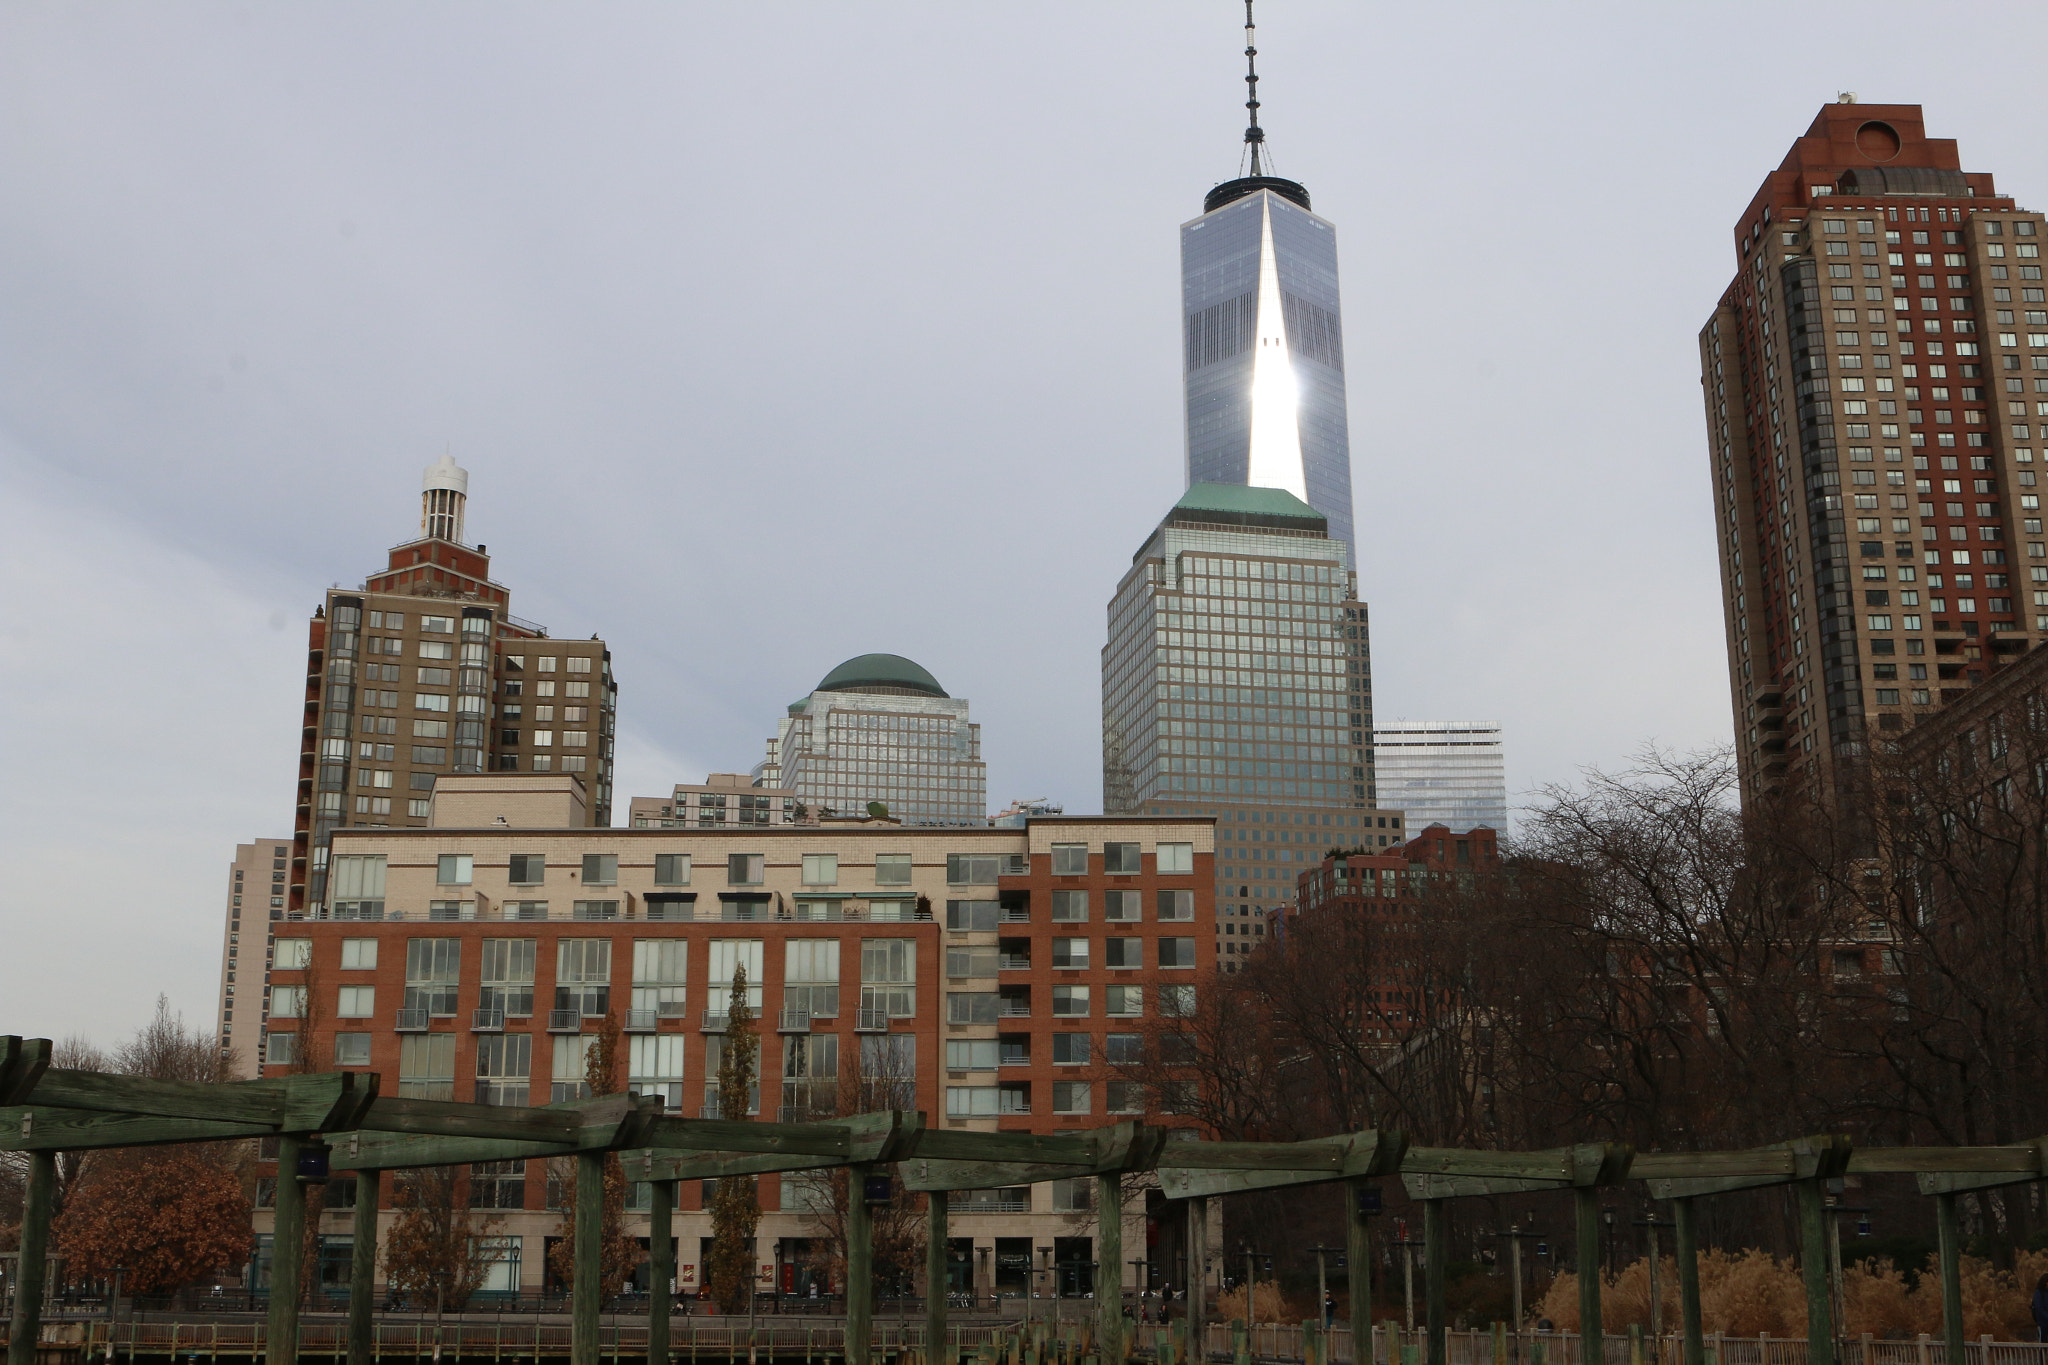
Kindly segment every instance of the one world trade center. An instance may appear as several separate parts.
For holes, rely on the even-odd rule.
[[[1355,551],[1337,263],[1334,226],[1311,212],[1309,195],[1300,183],[1261,173],[1264,135],[1259,125],[1255,66],[1250,81],[1250,175],[1218,185],[1205,198],[1203,215],[1181,226],[1188,484],[1221,483],[1285,489],[1327,517],[1331,534]],[[1247,57],[1255,54],[1247,24]]]

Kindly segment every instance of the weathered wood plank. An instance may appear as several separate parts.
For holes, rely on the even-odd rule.
[[[727,1176],[826,1169],[848,1164],[843,1158],[751,1153],[683,1153],[641,1149],[621,1154],[621,1165],[627,1180],[637,1182],[715,1179]]]
[[[45,1039],[27,1039],[13,1035],[0,1036],[0,1106],[21,1104],[47,1070],[52,1052],[51,1040]]]
[[[978,1162],[1007,1161],[1087,1165],[1099,1160],[1103,1142],[1097,1135],[1105,1130],[1050,1135],[974,1132],[927,1128],[920,1132],[909,1154],[912,1158],[952,1162]]]
[[[1401,1178],[1405,1189],[1412,1199],[1422,1200],[1524,1193],[1570,1188],[1568,1182],[1557,1180],[1445,1175],[1425,1173],[1404,1173]]]
[[[709,1120],[662,1116],[648,1121],[637,1145],[649,1148],[718,1153],[755,1153],[846,1157],[850,1149],[851,1137],[847,1126],[820,1123],[788,1124],[731,1120]]]
[[[2031,1145],[1940,1148],[1932,1147],[1872,1148],[1856,1150],[1849,1158],[1848,1171],[1855,1173],[2022,1173],[2038,1177],[2042,1170],[2039,1149]]]
[[[1667,1178],[1653,1179],[1645,1182],[1650,1196],[1659,1200],[1707,1196],[1765,1187],[1788,1184],[1794,1177],[1786,1175],[1762,1175],[1758,1176],[1734,1176],[1703,1178]]]
[[[418,1136],[362,1132],[335,1135],[329,1166],[334,1170],[388,1169],[394,1170],[500,1160],[571,1155],[580,1149],[576,1145],[444,1136]]]
[[[1351,1178],[1342,1174],[1323,1171],[1291,1171],[1225,1170],[1162,1166],[1156,1170],[1162,1190],[1171,1199],[1196,1198],[1299,1185],[1311,1185]]]
[[[1990,1173],[1925,1172],[1916,1174],[1916,1183],[1922,1195],[1951,1194],[2032,1182],[2040,1178],[2036,1173]]]
[[[163,1081],[54,1068],[49,1068],[34,1087],[29,1101],[34,1105],[77,1110],[143,1116],[261,1124],[276,1129],[282,1122],[287,1108],[286,1090],[279,1083],[262,1081],[215,1084]],[[339,1081],[330,1081],[326,1089],[338,1091]]]
[[[1321,1172],[1335,1175],[1342,1172],[1351,1141],[1350,1135],[1293,1142],[1241,1142],[1167,1141],[1158,1158],[1159,1166],[1195,1170],[1244,1170]]]
[[[822,1126],[843,1128],[847,1136],[847,1156],[850,1161],[874,1163],[897,1160],[912,1147],[925,1130],[922,1112],[890,1110],[825,1121]]]
[[[1568,1148],[1523,1152],[1492,1152],[1437,1148],[1409,1148],[1401,1163],[1402,1173],[1495,1178],[1553,1180],[1570,1184],[1575,1176],[1574,1149]]]
[[[378,1097],[357,1123],[358,1132],[496,1139],[576,1145],[585,1118],[580,1111],[567,1108],[516,1108],[410,1098]]]
[[[50,1150],[81,1150],[212,1141],[269,1136],[279,1131],[270,1125],[117,1114],[30,1106],[0,1108],[0,1150],[23,1151]]]
[[[1636,1179],[1715,1178],[1738,1176],[1792,1176],[1794,1169],[1794,1156],[1789,1150],[1752,1149],[1733,1151],[1692,1152],[1653,1152],[1637,1154],[1631,1166],[1631,1177]]]
[[[963,1191],[1006,1187],[1099,1173],[1098,1167],[1066,1163],[940,1161],[921,1158],[913,1158],[899,1164],[899,1172],[906,1189],[918,1191]]]

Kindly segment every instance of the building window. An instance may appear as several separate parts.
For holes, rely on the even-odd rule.
[[[1110,1017],[1143,1017],[1143,988],[1135,985],[1112,985],[1105,986],[1105,1014]]]
[[[1053,922],[1064,923],[1086,922],[1088,918],[1088,892],[1079,890],[1056,890],[1051,893],[1051,918]]]
[[[1167,1018],[1182,1018],[1193,1017],[1196,1011],[1196,998],[1195,987],[1191,985],[1165,985],[1157,988],[1159,995],[1159,1016]]]
[[[1054,875],[1086,875],[1088,871],[1088,846],[1084,844],[1052,844],[1052,871]]]
[[[272,966],[278,970],[303,970],[311,964],[311,940],[307,938],[278,938],[275,943]]]
[[[407,969],[405,994],[402,1009],[411,1012],[423,1012],[430,1017],[451,1017],[455,1015],[460,966],[460,940],[455,938],[416,938],[407,940]]]
[[[334,1034],[334,1065],[345,1067],[366,1067],[371,1065],[371,1033],[346,1032]]]
[[[1193,921],[1194,915],[1194,893],[1189,890],[1162,890],[1157,893],[1157,918],[1163,922]]]
[[[728,884],[733,885],[760,885],[764,877],[764,854],[729,854],[728,859]]]
[[[523,1107],[529,1102],[532,1034],[519,1032],[499,1035],[481,1035],[477,1038],[475,1102],[486,1105]]]
[[[1114,1114],[1139,1114],[1145,1112],[1145,1102],[1144,1087],[1142,1083],[1126,1081],[1108,1081],[1106,1085],[1106,1112]]]
[[[481,967],[480,1010],[501,1011],[506,1017],[525,1018],[532,1015],[537,942],[531,939],[483,939],[480,945]]]
[[[999,876],[1001,859],[993,855],[964,855],[954,854],[947,857],[947,880],[949,885],[996,885]]]
[[[271,989],[269,1008],[270,1017],[274,1019],[298,1019],[304,1015],[305,987],[297,985],[278,985]]]
[[[915,942],[911,939],[862,939],[862,1011],[883,1010],[888,1018],[909,1018],[915,1016]]]
[[[582,880],[585,885],[616,885],[618,859],[616,854],[585,854],[582,859]]]
[[[473,854],[443,854],[438,856],[437,869],[437,885],[471,885],[473,878]]]
[[[609,989],[612,944],[610,939],[563,939],[558,941],[557,983],[554,1010],[574,1012],[583,1018],[602,1018],[610,1012]]]
[[[508,861],[508,878],[512,884],[525,886],[544,884],[545,854],[512,854]]]
[[[949,1070],[997,1070],[1000,1043],[994,1039],[953,1039],[946,1042],[946,1065]]]
[[[672,886],[689,885],[691,868],[691,854],[656,854],[653,880],[656,885]]]
[[[269,1065],[292,1065],[297,1059],[297,1044],[298,1034],[292,1033],[272,1032],[266,1035],[265,1056],[265,1063]]]
[[[656,1018],[685,1016],[688,940],[665,939],[636,939],[633,948],[633,977],[631,1009],[637,1014]]]
[[[836,854],[802,854],[801,874],[802,884],[813,886],[827,886],[836,884],[838,877],[838,859]]]
[[[453,1100],[455,1036],[451,1033],[404,1035],[400,1040],[399,1095],[406,1098]]]
[[[1090,1035],[1085,1033],[1054,1033],[1052,1037],[1053,1045],[1052,1061],[1056,1065],[1088,1065],[1091,1060]]]
[[[1055,1017],[1088,1017],[1090,1013],[1089,986],[1061,984],[1052,988],[1052,1012]]]
[[[341,986],[338,993],[337,1018],[370,1018],[374,1016],[374,986]]]
[[[1054,1081],[1053,1086],[1053,1109],[1056,1114],[1086,1114],[1091,1112],[1091,1083],[1083,1081]]]
[[[1194,847],[1192,843],[1163,843],[1157,846],[1156,870],[1159,875],[1192,874],[1194,870],[1193,857]]]
[[[475,1163],[470,1166],[470,1207],[476,1209],[521,1209],[524,1205],[525,1183],[525,1161],[520,1158],[500,1161]],[[496,1243],[518,1239],[488,1239]],[[516,1280],[509,1288],[517,1290]]]
[[[1082,937],[1057,937],[1052,940],[1052,965],[1056,968],[1086,969],[1089,965],[1089,939]]]
[[[1104,920],[1110,922],[1139,922],[1142,918],[1142,893],[1132,890],[1108,890],[1103,893],[1104,905]]]
[[[1125,875],[1141,873],[1142,869],[1141,845],[1134,843],[1105,843],[1104,848],[1104,873]]]
[[[709,952],[706,1008],[714,1014],[729,1014],[732,991],[731,984],[736,970],[745,970],[746,1006],[757,1012],[762,1008],[763,940],[714,939],[709,942]]]
[[[1143,967],[1143,939],[1136,937],[1110,937],[1105,942],[1105,967],[1113,969],[1135,969]]]

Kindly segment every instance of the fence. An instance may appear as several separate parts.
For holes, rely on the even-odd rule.
[[[1446,1331],[1446,1365],[1583,1365],[1581,1338],[1576,1333],[1532,1332],[1495,1334],[1489,1331]],[[1371,1329],[1371,1361],[1359,1361],[1351,1329],[1340,1326],[1321,1333],[1323,1365],[1415,1365],[1428,1357],[1425,1331],[1389,1325]],[[1949,1365],[1942,1339],[1925,1335],[1912,1339],[1877,1339],[1867,1335],[1839,1343],[1835,1357],[1840,1365]],[[1704,1340],[1708,1365],[1807,1365],[1805,1338],[1736,1337],[1710,1332]],[[1682,1365],[1684,1339],[1675,1333],[1656,1338],[1611,1332],[1603,1340],[1602,1365]],[[1246,1328],[1246,1351],[1255,1362],[1305,1361],[1303,1325],[1267,1323]],[[1988,1336],[1966,1344],[1964,1365],[2048,1365],[2048,1343],[1995,1341]],[[1236,1347],[1232,1325],[1211,1323],[1205,1335],[1206,1355],[1210,1360],[1234,1358]],[[1151,1332],[1140,1328],[1139,1341],[1149,1349]]]

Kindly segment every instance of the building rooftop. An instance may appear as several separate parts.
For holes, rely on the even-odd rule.
[[[1180,498],[1167,518],[1174,523],[1196,522],[1206,524],[1325,531],[1328,520],[1308,504],[1285,490],[1234,484],[1196,483]]]
[[[913,661],[893,654],[871,653],[852,658],[838,665],[823,678],[814,690],[834,692],[880,692],[890,694],[909,694],[945,698],[949,696],[928,671]]]

